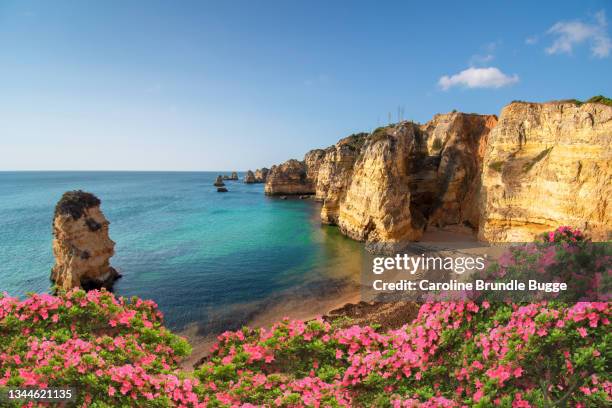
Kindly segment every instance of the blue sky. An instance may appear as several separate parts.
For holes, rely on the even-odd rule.
[[[301,158],[309,148],[325,147],[350,133],[369,130],[397,118],[398,105],[404,109],[403,117],[425,123],[437,112],[460,111],[497,114],[504,105],[515,99],[538,101],[566,98],[584,99],[596,94],[612,95],[611,3],[605,0],[572,2],[546,1],[395,2],[327,1],[85,1],[4,1],[0,1],[0,170],[241,170],[274,164],[292,157]]]

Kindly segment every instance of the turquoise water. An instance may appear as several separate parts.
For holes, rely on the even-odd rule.
[[[116,243],[115,254],[110,263],[124,275],[114,286],[115,294],[127,296],[135,295],[155,300],[165,315],[167,324],[175,330],[195,323],[201,335],[241,326],[266,310],[290,300],[333,295],[358,277],[362,253],[362,246],[344,237],[334,228],[319,225],[319,206],[310,200],[268,198],[263,193],[263,185],[227,181],[228,193],[217,193],[212,184],[218,173],[204,172],[183,173],[125,172],[0,172],[0,290],[19,297],[28,292],[44,292],[50,289],[49,273],[53,264],[51,227],[54,205],[66,190],[81,189],[92,192],[102,200],[102,209],[110,223],[110,236]]]

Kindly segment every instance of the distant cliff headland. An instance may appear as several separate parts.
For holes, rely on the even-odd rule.
[[[360,241],[391,242],[419,240],[427,228],[460,224],[471,227],[481,240],[494,242],[531,241],[537,235],[562,225],[572,225],[587,231],[596,241],[609,239],[611,223],[608,201],[612,191],[610,160],[612,156],[612,100],[599,96],[584,102],[571,100],[534,103],[515,101],[503,108],[500,116],[455,112],[437,115],[424,125],[406,121],[379,128],[370,133],[354,134],[327,148],[308,151],[302,161],[292,160],[271,167],[266,180],[265,193],[269,195],[312,195],[322,203],[321,218],[323,223],[337,225],[345,235]]]

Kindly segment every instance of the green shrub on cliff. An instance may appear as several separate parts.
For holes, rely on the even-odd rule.
[[[592,97],[585,102],[588,103],[599,103],[604,104],[610,106],[612,106],[612,99],[606,97],[602,95],[598,95],[593,97]]]

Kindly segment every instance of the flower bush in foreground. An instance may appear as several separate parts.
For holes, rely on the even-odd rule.
[[[283,320],[267,330],[246,328],[221,334],[208,360],[195,371],[185,372],[178,369],[179,360],[190,353],[190,345],[163,327],[161,314],[154,303],[134,298],[127,300],[104,291],[73,291],[56,296],[34,294],[23,300],[0,295],[0,387],[75,387],[78,394],[76,405],[83,407],[152,407],[299,406],[466,407],[599,407],[612,405],[612,335],[610,331],[610,302],[550,302],[520,303],[429,302],[421,306],[417,318],[400,329],[385,332],[374,326],[350,326],[318,320],[307,322]],[[566,245],[580,245],[575,231],[558,230],[546,239],[565,249],[554,256],[567,256]],[[539,265],[545,253],[523,258],[519,265]],[[25,406],[45,406],[41,402]],[[580,251],[570,253],[577,258]]]
[[[74,290],[60,296],[35,294],[22,301],[6,296],[0,297],[0,386],[13,387],[51,387],[72,386],[77,388],[79,405],[96,407],[137,406],[202,406],[194,390],[198,381],[177,371],[177,362],[191,350],[187,342],[161,326],[162,316],[154,302],[134,298],[128,302],[105,291],[90,291]]]
[[[428,407],[490,406],[511,407],[551,406],[598,407],[611,403],[612,385],[610,374],[610,304],[606,302],[585,302],[568,305],[546,302],[522,305],[461,302],[427,303],[421,306],[417,319],[398,330],[383,333],[371,326],[337,327],[321,320],[306,322],[284,320],[269,330],[247,329],[222,334],[208,362],[193,372],[179,372],[177,361],[189,352],[189,345],[160,325],[160,315],[152,302],[135,299],[129,302],[103,291],[82,292],[77,290],[61,296],[34,295],[23,301],[8,297],[0,298],[0,385],[40,387],[70,385],[79,389],[78,405],[95,407],[136,406],[166,407],[231,406],[363,406]]]
[[[415,322],[397,330],[381,333],[371,327],[336,328],[324,321],[283,321],[270,330],[245,330],[222,335],[211,360],[195,372],[209,390],[210,401],[232,405],[245,403],[289,406],[303,401],[306,405],[331,406],[458,407],[463,406],[538,407],[552,406],[599,407],[611,403],[612,384],[610,380],[610,308],[608,303],[578,303],[568,307],[561,304],[546,303],[515,305],[462,302],[424,303]]]

